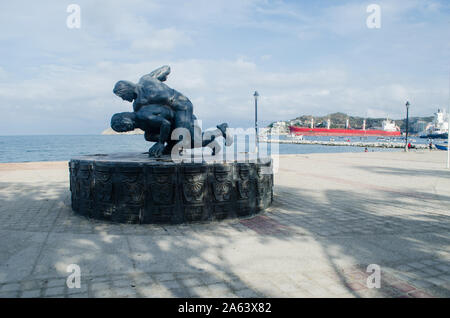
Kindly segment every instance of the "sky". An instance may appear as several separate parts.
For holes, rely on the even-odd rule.
[[[227,121],[231,127],[252,127],[254,119],[253,91],[259,91],[258,116],[261,127],[277,120],[285,120],[308,114],[319,116],[334,112],[344,112],[354,116],[404,118],[406,99],[410,102],[410,116],[430,116],[440,108],[449,108],[450,54],[450,2],[446,0],[345,1],[333,0],[302,1],[234,0],[151,1],[147,0],[110,1],[26,1],[16,0],[0,2],[0,135],[53,134],[98,134],[108,127],[111,116],[116,112],[132,111],[132,105],[114,95],[112,89],[118,80],[138,81],[140,77],[163,65],[170,65],[171,71],[166,84],[187,96],[194,103],[194,111],[205,129]],[[66,21],[71,14],[67,9],[71,3],[80,7],[80,28],[69,28]],[[366,12],[371,3],[379,5],[379,28],[368,28],[367,21],[374,11]]]

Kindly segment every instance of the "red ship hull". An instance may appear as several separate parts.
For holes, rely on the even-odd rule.
[[[401,131],[388,131],[372,129],[365,130],[359,129],[349,129],[329,128],[331,129],[325,128],[315,128],[299,127],[291,126],[289,127],[291,134],[301,135],[322,136],[401,136]]]

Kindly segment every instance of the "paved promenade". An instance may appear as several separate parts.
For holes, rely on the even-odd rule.
[[[264,214],[250,219],[217,223],[171,226],[137,225],[121,225],[89,220],[73,214],[70,208],[67,162],[43,163],[0,164],[0,297],[387,297],[450,297],[450,170],[445,169],[446,152],[419,152],[397,152],[291,155],[281,156],[279,170],[275,176],[274,203]],[[81,271],[81,288],[69,289],[66,284],[68,264],[79,264]],[[381,267],[381,288],[368,288],[366,268],[371,263]]]

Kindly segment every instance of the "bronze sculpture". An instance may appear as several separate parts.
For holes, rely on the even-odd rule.
[[[173,148],[177,145],[179,150],[187,148],[202,147],[211,147],[213,156],[221,149],[215,139],[221,136],[225,138],[227,147],[232,143],[231,135],[227,131],[228,125],[225,123],[218,125],[216,130],[202,133],[200,128],[195,123],[196,118],[193,112],[193,105],[187,97],[163,83],[170,72],[170,66],[163,66],[141,77],[137,84],[122,80],[117,82],[113,90],[114,94],[126,101],[133,102],[133,112],[124,112],[113,115],[111,122],[112,129],[118,132],[130,131],[136,128],[142,129],[145,133],[145,139],[152,142],[156,142],[149,150],[149,157],[159,157],[165,154],[170,154]],[[187,140],[170,139],[175,129],[186,129]]]
[[[175,157],[182,149],[210,146],[214,155],[221,149],[216,139],[221,136],[225,138],[225,145],[230,145],[232,141],[226,123],[217,126],[217,129],[202,132],[193,113],[193,106],[188,98],[163,83],[170,72],[169,66],[164,66],[140,78],[137,84],[126,81],[118,81],[114,88],[114,93],[126,101],[133,102],[133,111],[114,114],[111,119],[111,126],[115,131],[123,132],[141,128],[145,133],[145,140],[156,143],[150,149],[148,155],[141,153],[120,153],[87,155],[74,158],[69,162],[71,199],[72,209],[77,213],[91,218],[123,223],[151,223],[174,224],[214,220],[239,217],[248,217],[259,213],[271,204],[273,197],[273,175],[271,158],[255,156],[251,158],[247,154],[232,156],[203,156]],[[170,158],[158,158],[170,154]]]

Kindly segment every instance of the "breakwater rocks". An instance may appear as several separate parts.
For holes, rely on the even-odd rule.
[[[405,148],[405,142],[392,142],[386,141],[380,142],[373,142],[361,141],[357,142],[351,141],[324,141],[302,140],[289,140],[271,139],[263,138],[259,140],[262,142],[278,143],[289,144],[304,144],[313,145],[336,146],[343,146],[364,147],[371,148],[369,147],[382,148]],[[414,144],[415,149],[427,149],[429,145],[423,144]]]

